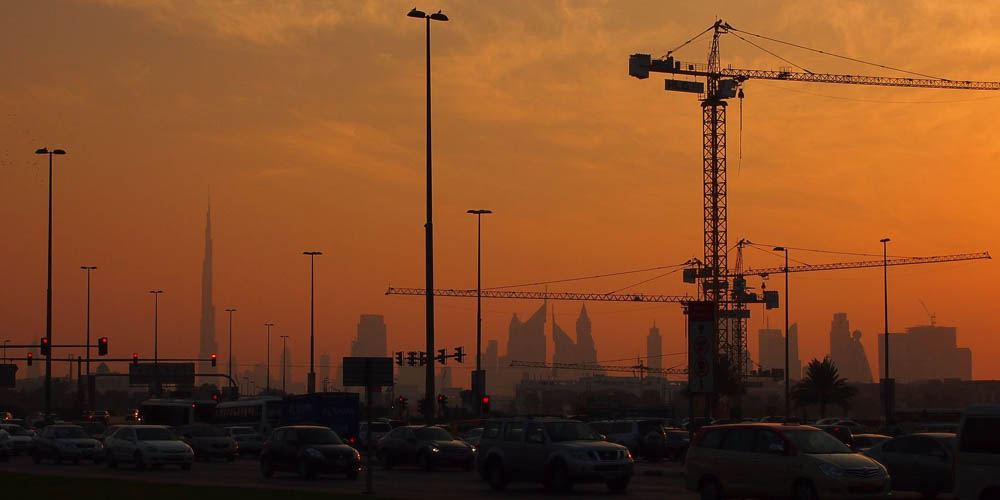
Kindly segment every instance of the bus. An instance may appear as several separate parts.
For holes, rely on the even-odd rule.
[[[195,423],[210,423],[213,419],[216,402],[208,400],[172,399],[151,399],[141,403],[139,411],[141,422],[145,424],[178,427]]]
[[[215,408],[214,424],[221,427],[236,426],[246,426],[253,427],[260,435],[266,439],[274,428],[278,427],[281,421],[282,412],[284,405],[283,398],[274,396],[262,396],[260,397],[221,402]]]
[[[357,441],[360,419],[360,409],[359,394],[347,392],[327,392],[284,397],[284,407],[280,420],[280,425],[316,425],[328,427],[334,431],[348,444],[357,445]]]

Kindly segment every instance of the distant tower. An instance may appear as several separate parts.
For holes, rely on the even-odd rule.
[[[587,312],[585,305],[582,305],[580,314],[577,320],[576,325],[577,362],[584,363],[596,363],[597,357],[596,348],[592,334],[592,324]]]
[[[210,200],[206,215],[205,246],[202,273],[202,285],[201,308],[199,359],[208,359],[212,353],[217,353],[217,346],[215,332],[215,312],[213,300],[212,273],[212,246]],[[199,372],[212,372],[216,371],[209,362],[202,362],[199,367]]]
[[[653,326],[649,329],[649,333],[647,337],[646,356],[647,354],[647,366],[652,370],[660,370],[662,367],[662,338],[660,335],[660,330],[656,327],[655,320]]]
[[[335,380],[331,378],[331,372],[330,368],[331,360],[329,353],[322,353],[319,358],[319,383],[323,388],[323,392],[328,392],[330,387],[335,385]]]
[[[355,340],[351,344],[351,355],[363,357],[377,357],[386,356],[387,350],[387,328],[382,315],[376,314],[362,314],[357,325],[357,335]]]

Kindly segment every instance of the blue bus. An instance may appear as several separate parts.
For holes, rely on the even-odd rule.
[[[357,444],[358,432],[360,417],[360,405],[359,394],[347,392],[323,392],[311,394],[288,396],[283,399],[284,407],[281,414],[280,425],[316,425],[328,427],[334,431],[347,443],[353,445]]]

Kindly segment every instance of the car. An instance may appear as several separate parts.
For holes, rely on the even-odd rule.
[[[690,432],[679,429],[670,429],[666,431],[666,459],[673,461],[683,461],[687,451],[690,441]]]
[[[133,463],[137,469],[158,468],[163,465],[178,465],[183,470],[190,470],[194,459],[194,450],[180,439],[171,427],[156,425],[124,425],[117,428],[113,434],[105,436],[105,457],[109,468],[115,468],[121,463]]]
[[[957,500],[991,500],[1000,498],[1000,405],[976,405],[966,409],[962,415],[957,436],[958,446],[955,462],[955,482],[954,495]]]
[[[13,454],[12,446],[10,440],[10,434],[6,430],[0,429],[0,462],[7,462]]]
[[[122,427],[122,425],[110,425],[104,428],[104,432],[95,438],[104,443],[107,437],[113,434],[118,428]]]
[[[9,437],[9,443],[12,455],[17,455],[22,453],[26,454],[30,454],[33,449],[33,438],[34,434],[29,430],[19,425],[5,423],[0,425],[0,428],[8,433]]]
[[[611,491],[620,492],[626,489],[633,475],[634,461],[627,447],[607,441],[589,425],[577,420],[557,418],[526,418],[495,419],[488,421],[484,428],[476,463],[479,474],[495,490],[503,490],[509,482],[528,481],[543,483],[546,487],[564,493],[569,492],[576,483],[603,482]]]
[[[73,424],[81,427],[92,438],[100,440],[100,437],[105,433],[106,425],[100,421],[84,421],[82,422],[73,422]]]
[[[474,463],[476,447],[456,438],[442,427],[432,426],[411,425],[398,427],[389,432],[378,444],[375,456],[386,470],[398,465],[415,464],[423,470],[430,470],[439,465],[457,465],[466,470],[472,470]]]
[[[138,409],[128,409],[124,414],[124,421],[129,422],[141,422],[140,413]]]
[[[836,438],[845,444],[853,451],[857,451],[853,438],[853,434],[849,428],[837,425],[814,425],[813,427],[823,430]]]
[[[263,448],[264,444],[264,440],[253,427],[245,426],[231,426],[223,429],[229,437],[233,439],[238,447],[240,456],[257,455]]]
[[[863,451],[869,449],[878,444],[891,439],[891,436],[879,434],[857,434],[852,436],[854,446],[857,451]]]
[[[626,446],[634,457],[641,457],[651,461],[658,461],[667,455],[665,431],[660,420],[654,419],[625,419],[623,420],[597,421],[589,423],[593,428],[605,436],[608,441]]]
[[[89,416],[89,420],[93,422],[100,422],[106,425],[110,422],[112,416],[110,410],[96,410],[98,411],[91,412]]]
[[[943,492],[951,492],[953,488],[952,462],[957,446],[957,439],[954,434],[940,433],[921,433],[896,437],[882,442],[862,453],[874,459],[886,467],[891,477],[892,488],[896,491],[919,491],[925,498],[933,499]]]
[[[852,434],[860,434],[866,432],[866,431],[863,425],[855,421],[848,419],[843,419],[836,421],[833,425],[846,428],[850,430]]]
[[[386,435],[393,429],[388,422],[382,421],[384,422],[372,422],[371,426],[372,442],[373,447]],[[358,437],[359,445],[362,448],[367,447],[367,434],[368,426],[367,422],[362,422],[359,427]]]
[[[95,463],[100,463],[104,457],[103,447],[99,441],[90,437],[80,426],[64,424],[51,424],[43,428],[33,439],[32,458],[35,464],[39,464],[43,459],[50,459],[57,463],[68,460],[75,464],[83,460],[91,460]]]
[[[478,446],[482,435],[483,427],[471,429],[466,432],[462,439],[466,442],[475,447]]]
[[[264,477],[270,478],[278,471],[295,471],[303,478],[310,479],[322,474],[343,473],[351,480],[356,479],[360,470],[360,455],[357,450],[344,443],[336,433],[327,427],[313,426],[288,426],[275,429],[261,451],[259,459],[260,474]]]
[[[684,469],[685,485],[689,490],[699,492],[702,500],[751,497],[762,498],[791,498],[795,500],[814,500],[818,498],[847,497],[854,499],[883,498],[891,492],[890,479],[885,467],[869,457],[854,453],[843,443],[826,432],[812,426],[792,424],[771,424],[755,423],[704,427],[696,435],[687,452]]]
[[[840,421],[845,420],[843,417],[826,417],[816,421],[813,425],[833,425]]]
[[[231,461],[237,459],[239,448],[235,440],[225,431],[209,424],[198,423],[180,427],[177,430],[182,440],[192,448],[195,460],[202,460],[209,461],[214,458],[219,458]]]

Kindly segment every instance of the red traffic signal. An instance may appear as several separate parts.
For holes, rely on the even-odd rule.
[[[211,365],[212,367],[216,367],[217,365],[217,355],[214,353],[212,353],[210,357],[211,359]]]
[[[482,398],[482,402],[485,404],[488,404],[490,400],[488,396],[486,396]]]
[[[100,337],[98,340],[98,353],[100,356],[104,356],[108,354],[108,337]]]
[[[40,340],[40,350],[41,354],[46,356],[50,355],[50,345],[48,337],[42,337]]]
[[[133,365],[137,365],[139,360],[139,357],[138,353],[133,353],[132,358]]]
[[[27,366],[32,366],[33,362],[33,353],[29,352],[27,354]]]
[[[212,400],[217,402],[220,401],[221,397],[222,396],[218,393],[213,393],[211,396]]]

